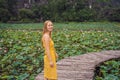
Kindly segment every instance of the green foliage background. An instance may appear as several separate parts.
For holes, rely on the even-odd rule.
[[[97,67],[98,71],[97,69],[96,74],[95,80],[119,80],[120,78],[120,57],[119,59],[107,61],[101,64],[101,66]]]
[[[49,19],[56,22],[60,22],[75,21],[79,22],[94,21],[120,21],[120,1],[118,0],[45,0],[41,2],[31,3],[29,8],[24,7],[18,8],[18,4],[20,4],[20,2],[16,0],[0,0],[0,22],[34,22],[38,22],[43,21]],[[36,0],[32,0],[30,1],[34,1]],[[23,0],[21,0],[22,3]],[[90,7],[91,5],[91,9]]]

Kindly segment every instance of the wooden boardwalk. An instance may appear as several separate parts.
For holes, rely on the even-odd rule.
[[[106,51],[98,52],[89,53],[77,56],[69,57],[61,60],[57,62],[58,79],[59,80],[93,80],[95,68],[97,66],[101,63],[103,62],[111,59],[120,58],[120,50],[115,51],[111,50],[110,51]],[[43,80],[43,74],[44,72],[43,71],[42,73],[38,74],[38,77],[37,75],[35,80]]]

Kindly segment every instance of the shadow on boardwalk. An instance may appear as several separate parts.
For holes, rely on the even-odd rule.
[[[110,51],[106,51],[98,52],[89,53],[77,56],[69,57],[61,60],[57,62],[58,78],[58,80],[93,80],[95,68],[96,66],[103,62],[111,59],[120,58],[120,50],[115,51],[111,50]],[[38,75],[35,80],[43,80],[43,73],[45,72],[43,72],[39,74]]]

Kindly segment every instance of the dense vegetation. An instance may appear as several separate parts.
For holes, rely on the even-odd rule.
[[[28,24],[28,27],[27,24],[10,24],[12,25],[6,24],[2,24],[0,27],[0,52],[0,79],[5,80],[3,79],[14,80],[23,80],[27,78],[29,80],[34,80],[34,77],[40,72],[41,72],[43,65],[43,49],[41,45],[41,37],[42,33],[40,29],[39,31],[39,28],[42,29],[42,26],[38,26],[43,24]],[[55,31],[53,32],[53,36],[52,36],[55,43],[55,47],[59,55],[59,59],[62,59],[66,57],[83,54],[89,52],[98,52],[102,50],[120,50],[120,31],[119,23],[107,23],[105,26],[105,23],[66,23],[62,24],[58,23],[55,23]],[[2,26],[6,26],[7,29],[2,28]],[[28,28],[30,25],[31,30]],[[19,27],[21,29],[16,29]],[[7,27],[7,26],[11,26],[9,27]],[[36,29],[38,30],[33,30]]]
[[[96,75],[95,80],[119,80],[120,78],[120,57],[119,59],[107,61],[101,64],[102,65],[96,68],[97,70],[96,71]]]
[[[111,22],[80,22],[82,23],[76,22],[64,22],[60,23],[54,23],[54,29],[57,30],[65,29],[69,30],[73,30],[78,31],[82,30],[85,31],[83,30],[88,31],[90,30],[99,31],[97,30],[104,31],[112,32],[110,31],[114,32],[112,31],[120,32],[120,26],[119,28],[120,24],[120,23],[115,22],[109,23]],[[20,24],[16,24],[6,23],[8,24],[4,23],[1,23],[0,25],[0,29],[12,29],[17,30],[15,29],[20,30],[42,30],[43,24],[44,23],[31,23],[27,24],[29,23]]]
[[[18,9],[20,8],[17,8],[18,3],[17,0],[0,0],[0,21],[3,22],[10,22],[14,21],[21,22],[36,22],[43,21],[47,19],[51,19],[50,20],[59,22],[62,21],[78,21],[76,22],[83,21],[81,22],[86,21],[120,21],[120,1],[118,0],[43,0],[44,4],[40,3],[27,3],[31,5],[29,8],[23,8],[25,7]],[[34,1],[36,0],[32,0],[30,1]]]

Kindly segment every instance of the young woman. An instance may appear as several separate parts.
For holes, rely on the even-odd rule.
[[[55,53],[54,43],[51,36],[53,29],[53,23],[49,20],[48,20],[44,22],[43,33],[42,40],[43,46],[45,50],[44,57],[44,80],[57,80],[57,69],[56,60],[58,56],[56,52]]]

